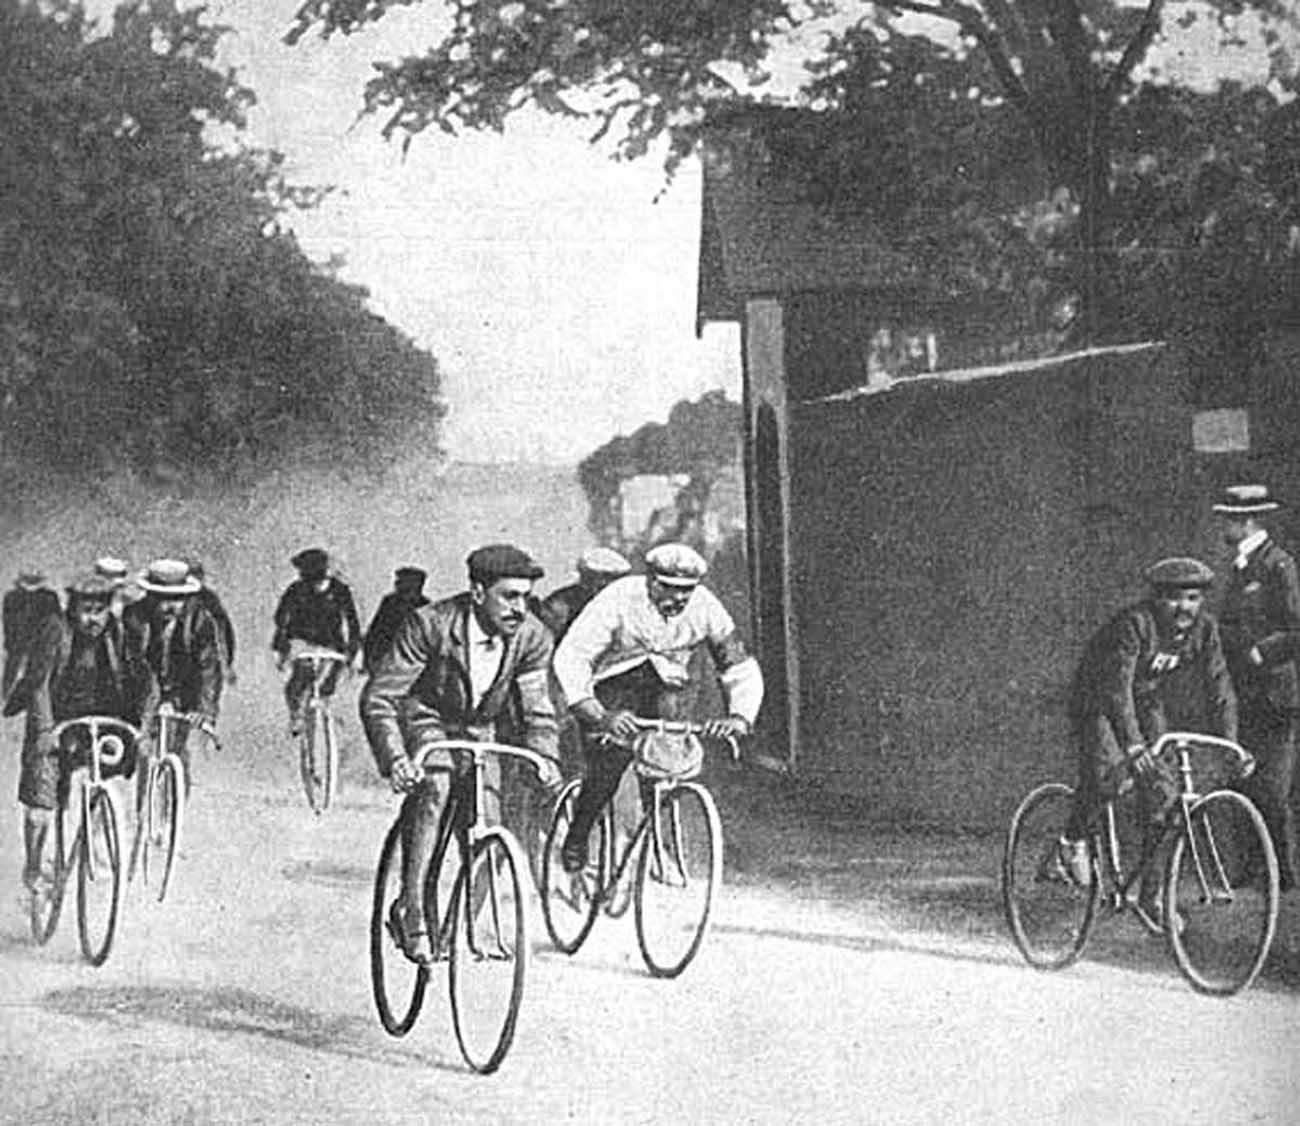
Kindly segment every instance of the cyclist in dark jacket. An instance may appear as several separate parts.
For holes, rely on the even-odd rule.
[[[383,597],[366,633],[363,645],[364,664],[367,671],[373,672],[380,658],[390,646],[402,620],[409,611],[428,604],[430,600],[422,592],[428,574],[420,568],[406,566],[395,570],[394,589]]]
[[[13,690],[21,682],[29,651],[45,620],[60,613],[62,608],[57,594],[46,585],[45,575],[35,571],[27,571],[18,575],[13,588],[5,593],[0,611],[2,618],[4,654],[3,678],[0,682],[0,697],[3,701],[3,715],[10,716],[20,714],[28,704],[22,694]]]
[[[361,628],[353,595],[348,585],[331,573],[331,561],[327,552],[318,547],[298,552],[290,561],[300,575],[282,594],[274,616],[275,629],[271,646],[277,657],[277,667],[282,668],[289,662],[295,644],[328,649],[341,654],[350,664],[356,660],[361,644]],[[290,716],[291,735],[297,736],[301,728],[303,703],[312,683],[313,670],[305,663],[296,663],[285,686],[285,697]],[[320,694],[327,697],[333,695],[341,669],[336,663],[324,676],[320,685]]]

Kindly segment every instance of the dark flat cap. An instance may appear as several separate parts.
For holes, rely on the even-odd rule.
[[[504,578],[517,578],[535,580],[543,576],[544,571],[528,553],[512,544],[491,544],[477,549],[468,556],[467,561],[470,581],[488,585]]]
[[[324,549],[317,547],[302,550],[293,556],[289,562],[298,570],[310,573],[323,573],[329,566],[329,555]]]
[[[1214,580],[1214,572],[1210,567],[1195,558],[1187,557],[1170,557],[1159,561],[1146,569],[1144,576],[1150,585],[1157,588],[1202,589],[1210,586]]]
[[[399,581],[404,581],[418,582],[423,585],[427,578],[427,572],[423,569],[412,566],[404,566],[396,569],[394,573],[395,579]]]

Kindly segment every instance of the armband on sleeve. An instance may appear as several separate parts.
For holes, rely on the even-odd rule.
[[[764,686],[760,667],[756,659],[749,657],[725,669],[720,678],[726,696],[729,714],[740,716],[753,727],[756,722],[763,698]]]

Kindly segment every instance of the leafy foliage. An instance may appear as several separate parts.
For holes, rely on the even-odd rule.
[[[346,441],[362,454],[393,432],[440,416],[436,361],[365,307],[367,293],[310,262],[279,220],[286,208],[312,206],[324,193],[287,184],[278,154],[241,147],[238,139],[254,94],[213,63],[223,29],[169,0],[145,0],[120,7],[106,30],[92,26],[80,4],[64,0],[40,3],[0,2],[0,429],[7,451],[41,464],[77,469],[135,468],[209,471],[278,456],[302,440]]]
[[[378,63],[364,103],[407,143],[423,129],[498,129],[525,105],[592,122],[593,140],[612,135],[618,156],[638,157],[665,140],[670,171],[737,108],[791,99],[768,91],[792,58],[807,65],[792,100],[816,110],[846,110],[852,123],[816,159],[828,203],[856,201],[888,212],[901,249],[918,256],[941,289],[972,304],[972,318],[1007,319],[1009,340],[1048,334],[1066,320],[1079,339],[1123,337],[1160,330],[1169,319],[1170,291],[1189,299],[1224,283],[1197,274],[1217,260],[1198,234],[1206,223],[1220,231],[1225,208],[1251,227],[1251,237],[1230,246],[1234,276],[1271,276],[1297,222],[1294,184],[1275,173],[1293,158],[1291,127],[1273,121],[1297,86],[1295,47],[1300,11],[1292,0],[1208,0],[1174,5],[1152,0],[1140,6],[1109,0],[888,0],[855,4],[820,0],[457,0],[446,33],[421,54]],[[304,0],[289,38],[350,33],[415,0]],[[1177,47],[1181,34],[1207,28],[1213,32],[1212,82],[1197,85],[1151,63],[1153,44]],[[1222,81],[1253,47],[1252,26],[1268,67],[1255,91]],[[1224,172],[1231,199],[1210,204],[1198,184]]]

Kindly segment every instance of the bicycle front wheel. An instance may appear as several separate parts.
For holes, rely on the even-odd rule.
[[[319,713],[320,735],[323,746],[324,787],[323,800],[323,808],[330,808],[337,801],[339,776],[339,756],[337,723],[329,709],[322,708]]]
[[[154,880],[154,873],[150,871],[148,855],[153,852],[153,863],[156,874],[156,896],[158,903],[163,901],[171,885],[181,834],[184,812],[184,767],[179,755],[167,752],[159,763],[150,788],[147,828],[149,836],[144,873],[147,882]]]
[[[1083,951],[1095,919],[1100,890],[1095,852],[1090,841],[1088,879],[1082,882],[1065,868],[1059,851],[1072,815],[1075,798],[1073,788],[1061,783],[1046,783],[1030,792],[1014,813],[1005,846],[1002,874],[1002,892],[1006,918],[1016,944],[1029,964],[1041,970],[1057,970],[1074,963]]]
[[[522,849],[512,835],[501,829],[491,829],[475,843],[470,861],[463,863],[453,892],[449,979],[453,1027],[464,1058],[472,1069],[484,1075],[497,1070],[512,1043],[520,1010],[530,952],[526,932],[526,899],[522,876],[528,866]]]
[[[29,910],[30,922],[33,939],[39,945],[44,945],[53,937],[59,921],[66,888],[78,845],[77,840],[68,841],[67,812],[63,807],[54,812],[50,845],[53,851],[53,861],[50,884],[31,895]]]
[[[690,782],[677,785],[663,793],[658,810],[650,810],[650,832],[644,833],[636,876],[635,895],[635,918],[638,941],[644,961],[654,977],[677,977],[698,953],[706,933],[714,898],[722,877],[722,835],[719,815],[711,795],[699,784]]]
[[[318,815],[327,808],[330,795],[328,787],[328,750],[323,709],[314,705],[308,705],[304,725],[299,739],[300,771],[308,806]]]
[[[373,892],[369,939],[372,993],[381,1025],[392,1036],[403,1036],[412,1028],[420,1012],[428,980],[428,969],[407,958],[389,923],[390,910],[400,897],[403,853],[401,834],[401,817],[395,819],[384,840],[377,868]]]
[[[120,909],[122,885],[122,867],[116,803],[108,789],[95,786],[89,796],[87,815],[80,838],[81,844],[78,866],[77,904],[79,936],[83,957],[94,966],[102,965],[111,951]]]
[[[563,953],[572,955],[583,945],[594,924],[600,905],[599,890],[607,879],[605,838],[607,818],[602,816],[594,827],[588,843],[588,864],[581,873],[569,873],[564,870],[561,854],[563,844],[570,827],[581,782],[575,779],[563,789],[556,803],[546,840],[540,892],[545,922],[552,942]]]
[[[1278,861],[1265,824],[1255,805],[1239,792],[1223,790],[1205,795],[1192,806],[1184,830],[1175,839],[1168,862],[1164,892],[1165,929],[1170,949],[1182,973],[1199,992],[1229,996],[1252,984],[1266,960],[1276,928],[1279,899]]]

